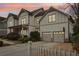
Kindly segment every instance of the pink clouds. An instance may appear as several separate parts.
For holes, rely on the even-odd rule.
[[[50,6],[58,7],[64,4],[59,4],[55,3],[51,4],[53,3],[48,4],[50,3],[43,3],[45,4],[41,3],[17,3],[19,4],[15,3],[7,3],[9,4],[5,3],[7,4],[0,4],[0,8],[2,8],[0,10],[1,12],[6,11],[13,10],[17,10],[23,8],[30,10],[37,8],[44,7],[46,9]]]
[[[63,9],[63,5],[66,5],[63,3],[1,3],[0,6],[0,15],[1,15],[3,11],[4,16],[5,15],[11,11],[21,10],[19,9],[23,8],[29,10],[33,10],[43,7],[44,9],[48,9],[50,5],[51,6],[52,6],[59,9],[59,8],[62,9]],[[16,12],[16,14],[17,14],[17,13]]]

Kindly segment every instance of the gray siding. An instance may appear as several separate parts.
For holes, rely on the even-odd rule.
[[[7,33],[7,22],[5,20],[4,22],[0,22],[0,37],[2,35],[6,35]]]
[[[28,31],[29,35],[31,31],[35,31],[35,27],[33,26],[29,26],[29,31],[28,29],[29,33]]]
[[[37,23],[37,19],[40,20],[42,16],[38,16],[40,17],[37,17],[34,19],[35,23],[35,27],[39,28],[39,23]]]
[[[30,24],[29,25],[29,32],[34,31],[40,30],[39,29],[39,23],[37,23],[37,19],[39,19],[39,21],[42,16],[40,17],[34,17],[34,15],[32,16],[28,16],[30,17],[29,20]],[[37,28],[38,28],[38,29],[37,30]]]
[[[29,24],[30,26],[34,26],[35,25],[34,20],[34,16],[29,16]]]
[[[69,20],[69,31],[71,35],[73,32],[73,22],[72,24]]]
[[[14,21],[14,26],[17,26],[18,24],[18,20],[16,18]]]
[[[52,12],[51,12],[46,15],[41,22],[40,25],[52,24],[57,23],[64,22],[68,22],[68,20],[67,16],[64,15],[56,11]],[[57,15],[56,16],[56,21],[54,22],[49,23],[48,20],[48,16],[52,15],[53,14]]]
[[[29,35],[31,31],[35,31],[35,25],[34,20],[34,16],[29,16],[29,20],[28,18],[29,22],[28,34]]]
[[[13,16],[10,16],[8,19],[7,23],[7,27],[15,26],[14,25],[14,20]],[[10,23],[10,22],[12,22],[11,26]]]
[[[28,24],[28,12],[24,12],[20,14],[19,19],[19,25],[23,24],[22,23],[22,19],[25,18],[26,19],[25,24]]]
[[[63,26],[65,29],[65,38],[69,38],[68,35],[68,20],[67,16],[63,15],[63,14],[56,11],[48,13],[41,21],[40,24],[40,33],[44,32],[48,31],[46,32],[51,31],[63,31]],[[56,21],[51,23],[48,22],[48,16],[51,15],[54,14],[56,15]]]

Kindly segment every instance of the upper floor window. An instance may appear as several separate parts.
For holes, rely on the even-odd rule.
[[[22,20],[22,24],[25,24],[26,23],[26,19],[24,17]]]
[[[18,25],[18,21],[16,19],[15,22],[15,26]]]
[[[11,27],[13,25],[12,21],[10,21],[9,24]]]
[[[56,18],[55,14],[51,15],[49,17],[49,22],[53,22],[57,19]]]
[[[36,23],[39,23],[39,19],[35,20],[38,22]]]

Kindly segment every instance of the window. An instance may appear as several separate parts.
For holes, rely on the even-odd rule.
[[[65,33],[63,32],[54,32],[54,34],[60,34],[60,35]]]
[[[56,18],[54,14],[52,15],[50,15],[49,18],[49,22],[53,22],[57,19]]]
[[[26,23],[26,19],[24,17],[22,20],[22,24],[25,24]]]
[[[16,19],[15,22],[15,27],[17,25],[18,21]]]
[[[37,23],[39,23],[39,19],[37,19]]]
[[[11,20],[9,24],[10,24],[11,27],[12,25],[12,21]]]

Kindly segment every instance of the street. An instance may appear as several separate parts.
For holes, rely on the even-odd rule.
[[[28,53],[28,49],[29,51],[28,46],[29,46],[28,43],[24,43],[22,44],[17,44],[9,46],[0,47],[0,56],[28,56],[29,54]],[[37,50],[36,47],[45,47],[50,48],[57,47],[60,43],[49,42],[45,42],[39,41],[41,42],[32,42],[32,48],[33,46],[32,50],[34,54]],[[63,44],[64,46],[64,43]],[[62,47],[63,47],[63,46],[62,45]],[[34,49],[34,47],[35,47],[35,48]],[[64,49],[65,49],[65,48],[64,47]],[[32,53],[32,55],[33,55],[33,54]]]
[[[24,43],[22,44],[18,44],[4,47],[0,47],[0,56],[28,56],[28,43]],[[44,42],[34,42],[33,41],[32,46],[45,46],[43,47],[47,46],[45,47],[51,47],[52,45],[52,47],[56,45],[57,43]],[[33,50],[35,50],[34,48]]]
[[[4,47],[0,47],[0,56],[27,56],[27,45],[25,44],[19,44],[11,46],[6,47],[8,46]]]

